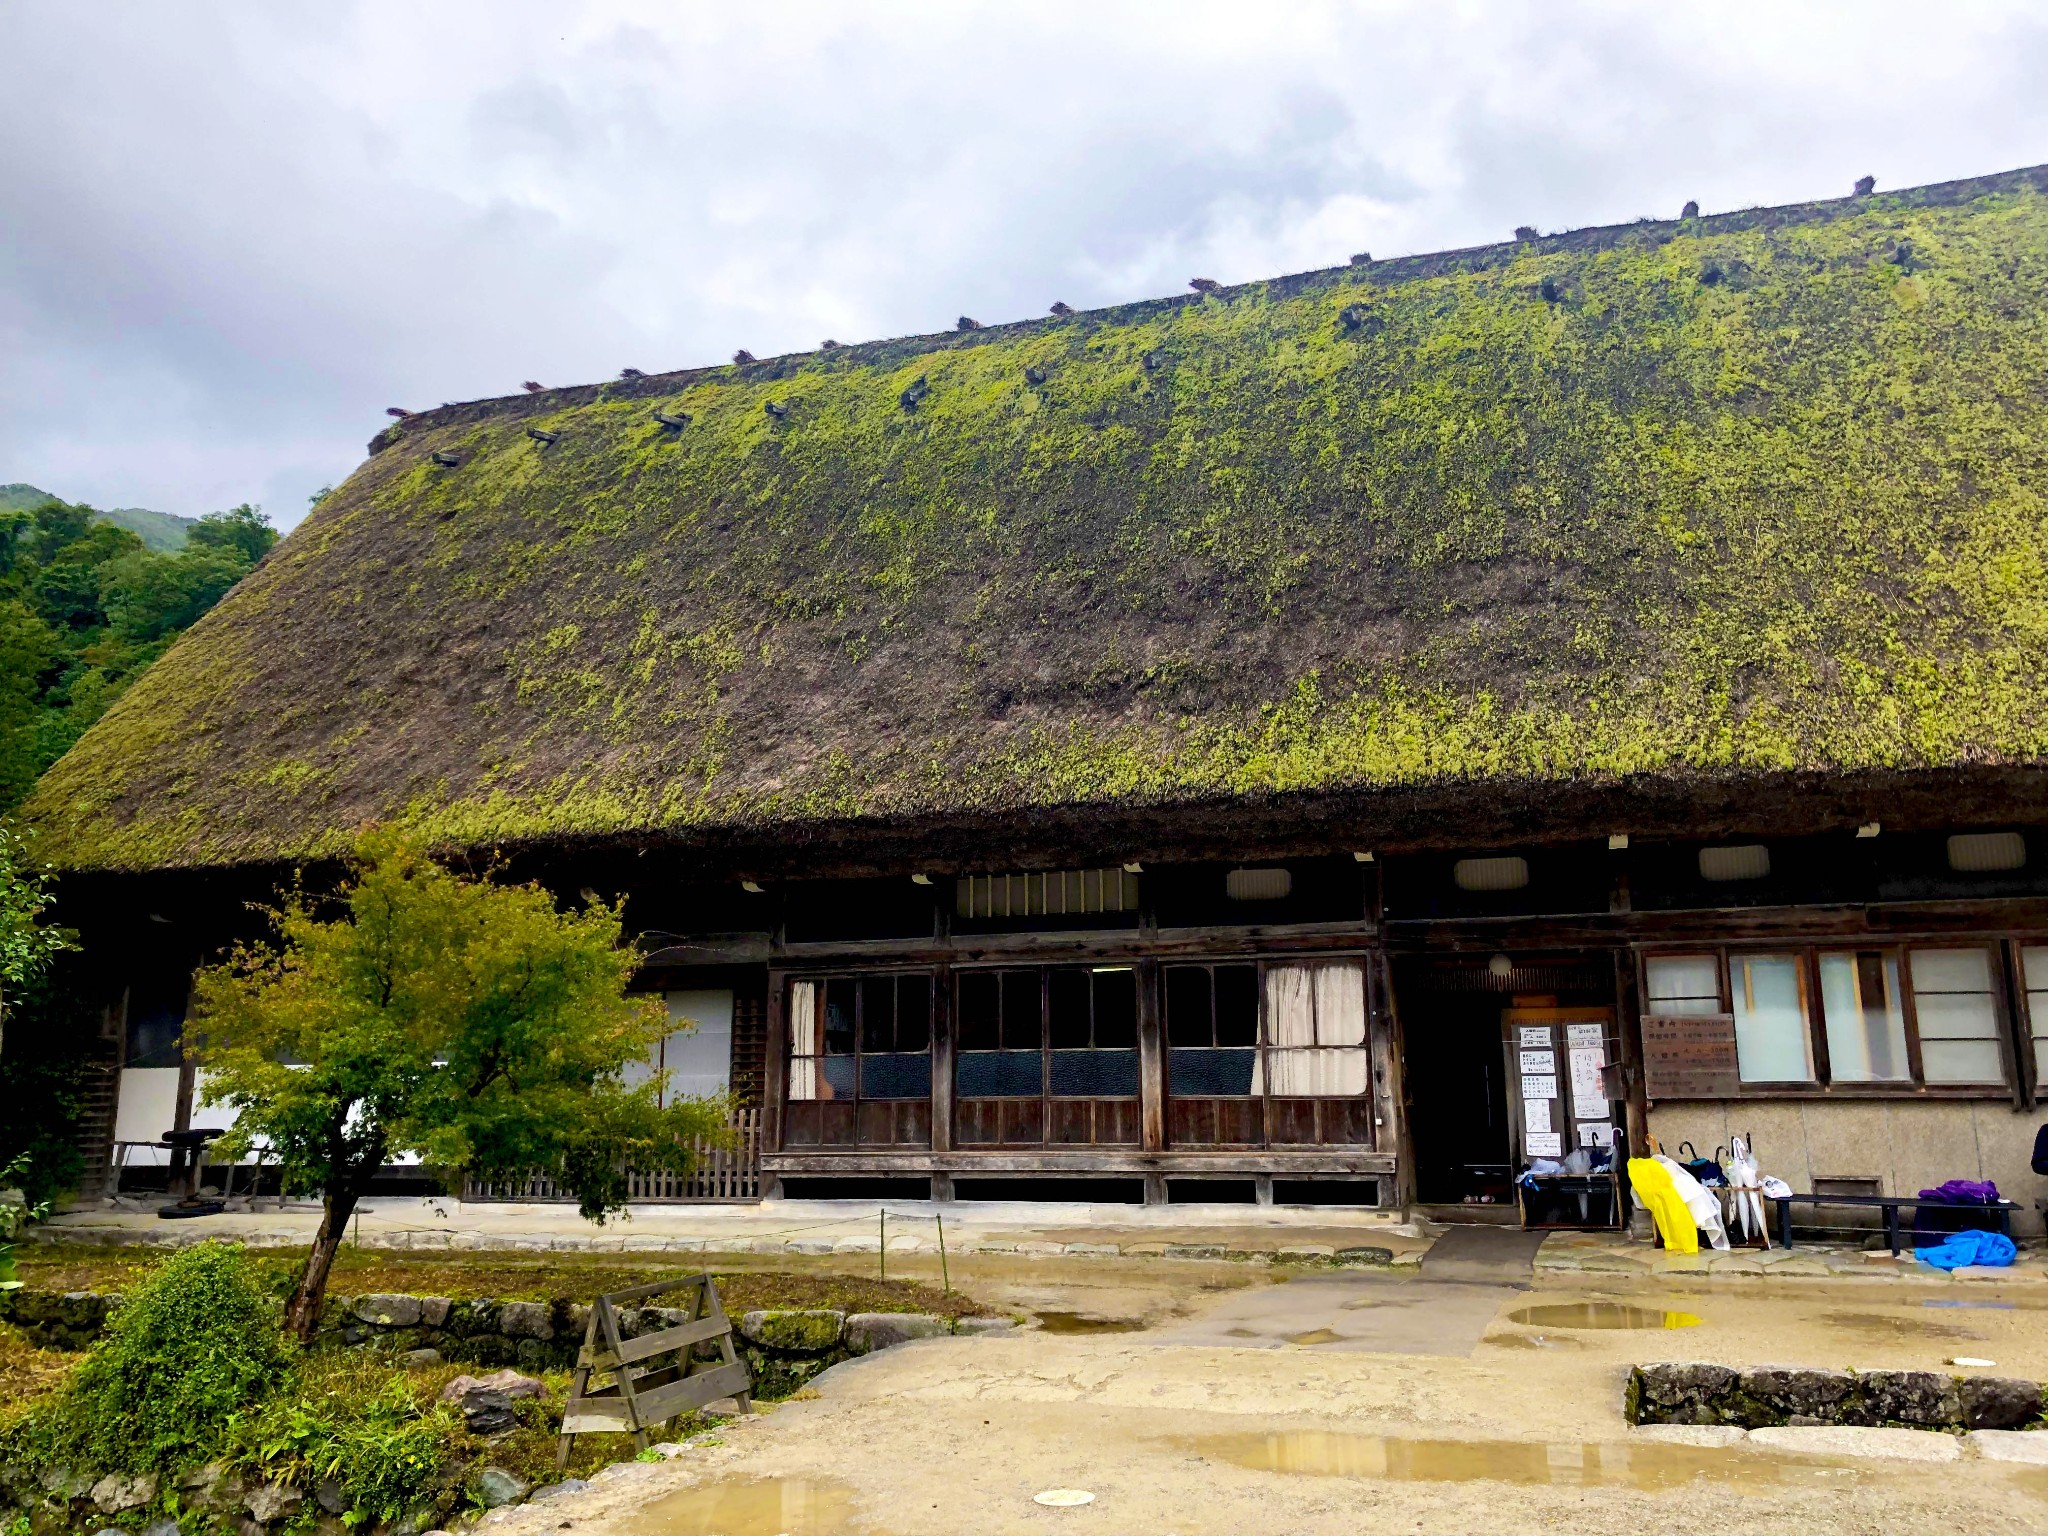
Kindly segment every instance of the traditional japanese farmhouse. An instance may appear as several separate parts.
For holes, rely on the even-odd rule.
[[[757,1125],[763,1193],[1446,1205],[1507,1200],[1521,1164],[1648,1134],[1710,1154],[1737,1133],[1793,1188],[1905,1193],[1948,1178],[1988,1178],[2028,1203],[2048,1002],[2048,167],[1895,193],[1541,236],[1039,319],[448,406],[391,425],[358,471],[49,772],[29,809],[107,984],[109,1068],[173,1073],[101,1146],[153,1137],[194,1067],[178,1033],[185,978],[290,871],[332,858],[364,822],[394,819],[559,891],[625,894],[651,987],[706,1028],[670,1044],[691,1086],[728,1088]]]

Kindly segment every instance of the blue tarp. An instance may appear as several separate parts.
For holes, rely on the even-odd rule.
[[[2010,1266],[2014,1261],[2018,1249],[2011,1239],[1999,1233],[1982,1230],[1967,1230],[1953,1233],[1939,1246],[1916,1248],[1915,1255],[1918,1260],[1945,1271],[1967,1266]]]

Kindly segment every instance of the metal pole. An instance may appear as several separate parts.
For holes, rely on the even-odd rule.
[[[880,1233],[878,1250],[879,1270],[879,1279],[886,1281],[886,1208],[878,1209],[879,1229]]]
[[[947,1265],[947,1258],[943,1230],[943,1215],[939,1213],[937,1217],[938,1229],[938,1242],[941,1261],[943,1294],[950,1294],[950,1283]]]

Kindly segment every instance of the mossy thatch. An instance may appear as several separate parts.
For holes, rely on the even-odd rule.
[[[66,867],[168,867],[306,856],[335,848],[365,818],[411,817],[451,843],[803,834],[804,828],[1361,791],[1430,792],[1449,784],[1567,786],[2038,764],[2048,752],[2048,167],[1912,192],[1596,231],[1315,274],[1095,313],[452,407],[405,420],[259,571],[180,641],[46,777],[28,811]]]

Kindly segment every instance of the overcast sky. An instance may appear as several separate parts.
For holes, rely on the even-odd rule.
[[[1158,3],[615,3],[417,0],[309,4],[0,0],[0,477],[105,506],[138,505],[190,515],[253,499],[288,527],[316,488],[349,474],[389,405],[419,406],[612,376],[625,364],[651,371],[947,326],[962,312],[990,322],[1179,291],[1191,275],[1236,280],[1500,239],[1524,222],[1549,230],[1635,218],[1840,195],[1864,172],[1891,188],[2048,161],[2048,7],[2027,3],[1485,4]]]

